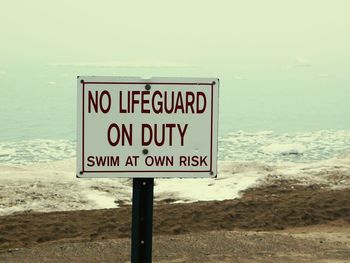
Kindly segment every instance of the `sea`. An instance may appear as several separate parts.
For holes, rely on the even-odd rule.
[[[34,65],[30,64],[0,65],[0,196],[0,216],[23,211],[53,211],[118,207],[121,202],[130,202],[131,192],[131,182],[127,179],[75,179],[76,137],[76,77],[80,75],[162,77],[220,77],[220,111],[218,148],[219,173],[217,179],[156,179],[156,200],[172,198],[178,202],[186,202],[202,200],[221,200],[238,197],[243,190],[258,184],[269,174],[274,173],[287,176],[294,174],[305,176],[307,169],[314,175],[314,170],[350,169],[350,100],[349,79],[341,75],[321,75],[316,72],[301,72],[296,78],[290,70],[280,69],[267,69],[265,74],[257,73],[253,77],[237,75],[228,68],[219,70],[214,67],[134,67],[93,64],[79,64],[39,63]]]

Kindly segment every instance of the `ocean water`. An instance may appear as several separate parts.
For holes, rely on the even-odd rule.
[[[169,68],[165,67],[143,68],[114,67],[110,65],[58,64],[40,64],[28,65],[23,64],[12,66],[0,66],[0,124],[0,164],[22,164],[67,159],[75,156],[76,104],[76,75],[124,75],[148,77],[153,76],[196,76],[201,77],[216,76],[221,78],[220,85],[219,159],[226,160],[292,161],[299,162],[326,159],[349,152],[350,112],[350,92],[347,85],[350,80],[339,73],[332,78],[304,77],[303,81],[284,69],[275,69],[275,73],[268,69],[264,69],[265,75],[255,73],[255,78],[249,79],[238,77],[226,68],[222,68],[218,73],[214,68],[208,67]],[[318,73],[317,69],[307,69],[310,75],[312,70]]]
[[[248,132],[240,131],[227,133],[219,138],[218,160],[222,161],[259,161],[267,163],[281,163],[285,162],[306,163],[350,155],[350,131],[330,131],[324,130],[315,132],[279,133],[275,133],[271,131],[253,132]],[[0,165],[24,165],[69,159],[74,158],[76,154],[76,144],[75,140],[67,139],[32,139],[28,140],[24,140],[4,142],[0,142]]]
[[[75,178],[76,117],[76,75],[108,75],[149,77],[153,76],[220,77],[219,166],[218,179],[160,179],[156,181],[155,191],[157,200],[172,198],[178,202],[189,202],[201,200],[221,200],[239,197],[242,190],[263,182],[269,176],[273,175],[277,178],[291,178],[307,182],[325,183],[335,187],[350,185],[350,93],[348,89],[349,79],[338,73],[334,79],[314,77],[301,79],[295,78],[289,71],[266,69],[265,74],[256,74],[253,79],[239,77],[227,69],[218,70],[212,67],[196,68],[116,68],[108,66],[66,65],[51,64],[4,66],[0,66],[0,195],[4,197],[0,201],[0,216],[22,211],[51,211],[118,207],[118,203],[130,203],[131,191],[131,181],[127,179],[117,179],[79,180]],[[316,75],[319,69],[307,69]],[[332,177],[333,173],[337,174],[336,180]]]
[[[329,72],[329,77],[317,77],[321,69],[310,67],[296,75],[295,70],[276,69],[264,68],[251,70],[254,77],[238,77],[235,69],[224,66],[216,68],[212,66],[202,67],[169,68],[165,67],[143,68],[112,67],[100,65],[94,66],[55,64],[23,64],[19,63],[14,66],[2,65],[0,61],[0,121],[1,125],[0,136],[0,142],[39,139],[75,139],[76,115],[76,75],[105,75],[150,77],[154,76],[185,77],[220,77],[220,121],[219,128],[220,136],[224,136],[231,132],[243,131],[250,132],[272,131],[278,133],[312,132],[324,130],[337,131],[343,130],[350,131],[350,92],[349,88],[350,78],[346,73]]]

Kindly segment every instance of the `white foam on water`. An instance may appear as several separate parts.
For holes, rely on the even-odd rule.
[[[155,200],[173,199],[177,202],[187,202],[232,199],[240,196],[245,189],[277,179],[294,179],[303,184],[317,183],[327,185],[334,188],[350,187],[350,132],[342,131],[324,131],[289,134],[276,134],[270,131],[251,133],[239,131],[220,138],[219,145],[219,170],[217,179],[155,179]],[[17,212],[28,211],[40,211],[44,212],[89,209],[114,208],[123,203],[131,203],[132,179],[77,179],[75,175],[75,142],[71,140],[28,140],[16,142],[0,142],[0,215],[5,215]]]
[[[350,131],[324,131],[277,134],[271,131],[266,131],[251,133],[242,131],[232,132],[220,138],[219,139],[219,160],[236,161],[262,161],[270,163],[275,162],[311,162],[329,159],[344,154],[350,154]],[[0,165],[24,165],[42,162],[47,162],[67,159],[75,157],[76,153],[76,144],[74,140],[58,139],[59,140],[45,139],[36,139],[11,142],[0,142]]]
[[[279,143],[274,143],[261,147],[261,151],[265,153],[266,154],[280,154],[284,155],[291,154],[295,154],[297,155],[302,154],[305,152],[306,148],[303,144],[299,143],[287,143],[283,144]]]
[[[241,131],[229,133],[219,139],[219,159],[224,160],[251,161],[262,161],[270,163],[291,162],[298,163],[312,162],[324,160],[336,157],[342,155],[350,154],[350,131],[331,131],[323,130],[321,131],[278,134],[270,131],[251,133]]]
[[[48,139],[34,139],[32,140],[27,140],[12,142],[0,142],[0,164],[7,165],[23,165],[37,163],[43,163],[58,160],[63,160],[75,157],[76,151],[76,145],[74,141],[65,139],[58,139],[54,140]]]

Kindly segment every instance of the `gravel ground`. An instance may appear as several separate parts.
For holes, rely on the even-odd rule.
[[[266,232],[246,231],[217,231],[169,236],[160,235],[154,238],[153,253],[153,262],[241,262],[350,262],[350,227],[337,227],[324,226],[316,228],[308,228]],[[73,262],[130,262],[130,239],[123,238],[102,241],[86,242],[49,242],[30,248],[9,249],[0,253],[0,262]]]
[[[166,201],[156,203],[154,209],[154,248],[153,258],[154,262],[294,262],[350,262],[350,189],[333,189],[324,185],[302,185],[297,182],[278,180],[266,185],[246,190],[240,199],[179,204],[173,204]],[[127,205],[117,209],[86,210],[44,213],[21,213],[0,217],[0,262],[128,262],[130,258],[130,231],[131,208]]]

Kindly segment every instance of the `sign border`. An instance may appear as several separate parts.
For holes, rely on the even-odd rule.
[[[178,82],[178,83],[172,82],[174,83],[168,82],[110,82],[86,81],[86,82],[82,80],[82,90],[83,88],[82,95],[82,148],[82,173],[139,173],[147,173],[151,172],[153,173],[162,172],[160,173],[169,172],[178,172],[176,173],[183,172],[206,172],[213,173],[212,169],[213,165],[213,133],[213,90],[215,83],[182,83]],[[109,170],[110,171],[97,170],[91,171],[85,170],[85,110],[85,86],[89,84],[101,84],[124,85],[133,85],[131,84],[144,85],[148,84],[151,85],[189,85],[193,86],[195,85],[210,86],[211,92],[211,108],[210,106],[211,111],[210,116],[211,116],[210,147],[210,165],[209,170],[201,170],[203,171],[195,170],[196,171],[190,170],[131,170],[113,170],[115,171]]]

